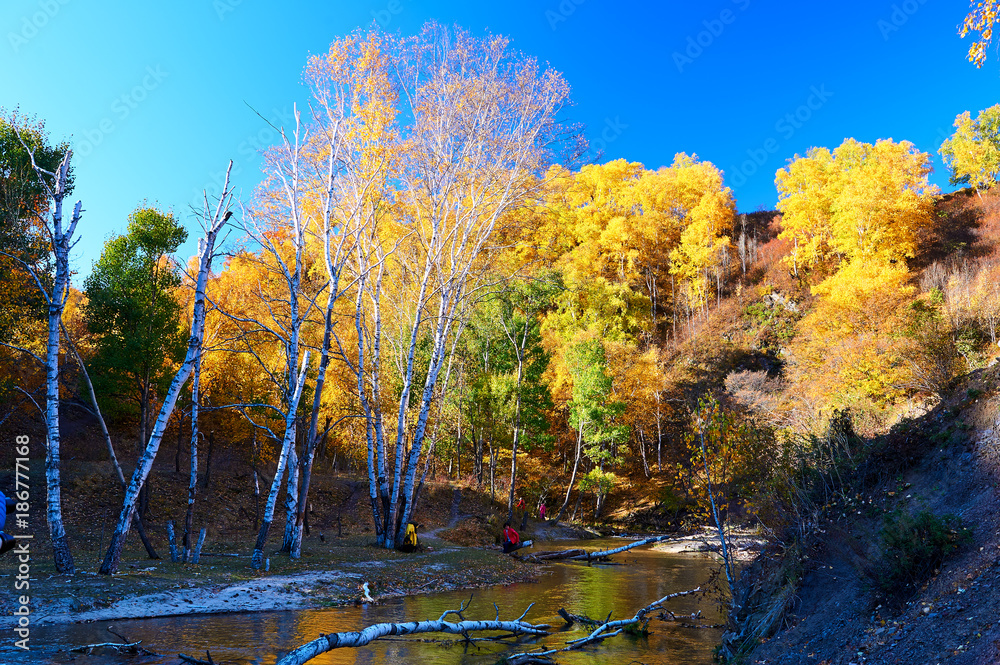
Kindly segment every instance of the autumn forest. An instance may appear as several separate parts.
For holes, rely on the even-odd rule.
[[[929,182],[932,157],[905,140],[844,141],[789,157],[774,175],[774,209],[742,210],[720,167],[693,154],[677,153],[667,167],[601,158],[568,113],[571,89],[562,74],[516,51],[503,37],[480,37],[432,23],[414,37],[366,29],[338,38],[304,67],[310,98],[264,153],[264,171],[254,192],[207,192],[196,218],[148,202],[137,207],[81,280],[70,249],[89,221],[73,196],[75,161],[68,145],[46,131],[44,120],[9,111],[0,121],[0,294],[0,421],[46,438],[45,484],[34,490],[58,573],[81,568],[61,513],[77,500],[60,479],[60,423],[82,421],[116,507],[101,548],[99,572],[113,575],[130,561],[125,539],[141,538],[148,552],[163,545],[167,518],[184,561],[196,546],[199,526],[212,521],[201,504],[211,458],[248,474],[243,490],[260,498],[253,531],[236,548],[255,571],[279,556],[297,559],[310,549],[309,524],[317,483],[330,476],[355,479],[365,536],[385,550],[403,545],[408,524],[427,521],[433,487],[458,487],[484,498],[491,530],[526,513],[562,522],[675,532],[703,525],[741,525],[768,539],[786,539],[827,504],[840,473],[892,453],[900,427],[935,408],[961,377],[997,362],[1000,301],[1000,105],[959,114],[940,151],[957,191],[945,194]],[[168,472],[183,488],[184,513],[149,515]],[[178,247],[197,236],[197,255],[179,256]]]

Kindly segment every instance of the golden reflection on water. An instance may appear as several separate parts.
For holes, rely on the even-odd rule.
[[[435,619],[448,609],[455,609],[473,593],[472,606],[463,614],[470,619],[493,619],[495,602],[503,619],[517,618],[531,602],[536,603],[524,620],[552,625],[555,634],[538,642],[524,642],[519,648],[491,643],[461,644],[461,636],[433,634],[384,639],[359,649],[343,649],[320,656],[310,663],[334,665],[366,664],[493,665],[499,653],[510,649],[527,650],[542,643],[551,648],[586,634],[578,627],[563,631],[564,621],[556,614],[560,608],[601,619],[614,610],[614,619],[631,617],[636,610],[665,595],[706,584],[715,565],[713,561],[694,555],[671,555],[645,549],[617,555],[615,560],[626,565],[549,564],[538,582],[387,600],[385,604],[303,611],[181,617],[60,626],[38,627],[33,663],[70,663],[69,654],[52,652],[65,646],[109,641],[108,623],[131,640],[141,639],[146,648],[169,657],[130,659],[133,665],[177,664],[177,652],[202,657],[209,648],[215,661],[239,665],[273,665],[279,656],[323,633],[354,630],[377,622]],[[600,646],[558,655],[558,662],[570,665],[589,663],[630,663],[697,665],[712,663],[711,652],[721,633],[715,630],[685,628],[654,620],[649,624],[653,634],[646,638],[618,636]],[[714,601],[704,597],[683,597],[670,602],[669,609],[680,615],[702,610],[705,624],[720,621]],[[621,544],[620,540],[563,542],[542,545],[542,549],[578,547],[593,549]],[[86,657],[88,665],[119,664],[119,657]],[[15,655],[0,649],[0,662],[18,663]],[[439,644],[442,639],[456,641],[450,647]]]

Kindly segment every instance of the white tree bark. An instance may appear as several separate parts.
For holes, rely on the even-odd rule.
[[[69,253],[76,226],[81,216],[82,206],[79,200],[75,205],[68,229],[64,228],[62,206],[72,151],[67,150],[56,178],[55,189],[52,193],[53,205],[51,232],[52,244],[56,265],[55,279],[48,300],[48,335],[46,355],[46,412],[47,444],[45,468],[46,476],[47,516],[56,569],[59,573],[70,574],[76,572],[62,519],[60,481],[59,379],[60,330],[69,284]]]
[[[295,425],[297,408],[307,374],[309,353],[307,350],[303,355],[302,365],[298,373],[298,378],[294,385],[294,391],[289,402],[289,406],[285,420],[285,432],[276,470],[266,504],[262,523],[252,555],[251,564],[254,569],[260,569],[264,563],[263,549],[266,544],[268,534],[273,518],[282,479],[287,463],[290,451],[294,445],[296,430]]]
[[[206,235],[199,241],[198,256],[198,272],[195,284],[195,295],[190,338],[186,355],[167,392],[143,453],[129,483],[120,515],[107,552],[100,569],[101,574],[112,574],[117,571],[122,551],[136,507],[138,496],[150,472],[168,422],[184,385],[193,373],[196,362],[201,355],[206,315],[206,290],[214,256],[216,239],[231,214],[228,209],[232,199],[232,193],[229,182],[232,165],[230,161],[221,195],[213,213],[210,209],[207,196],[203,213]]]
[[[321,654],[340,648],[364,646],[378,639],[392,635],[405,635],[435,632],[462,635],[479,631],[501,631],[519,635],[546,636],[548,625],[532,624],[522,621],[527,611],[515,620],[463,620],[456,622],[449,622],[445,620],[449,614],[458,614],[461,619],[461,611],[448,610],[437,620],[376,624],[359,631],[322,635],[318,638],[299,647],[278,661],[276,665],[301,665]]]
[[[70,284],[69,255],[76,227],[82,215],[82,204],[78,200],[68,223],[64,220],[63,201],[66,194],[72,150],[67,150],[56,173],[43,169],[35,161],[34,152],[15,127],[14,130],[28,154],[37,177],[51,203],[51,221],[40,214],[38,220],[48,236],[55,265],[52,287],[46,286],[34,266],[17,256],[4,253],[29,274],[39,289],[47,305],[47,334],[45,361],[32,353],[33,357],[44,365],[46,374],[46,407],[43,413],[46,426],[46,514],[56,569],[58,573],[73,574],[75,569],[62,518],[60,480],[59,369],[60,333],[62,326],[62,317]]]
[[[192,544],[194,506],[197,492],[198,468],[199,406],[200,394],[201,354],[196,357],[193,373],[192,388],[191,422],[190,461],[188,495],[183,538],[183,559],[185,563],[192,559],[193,552],[193,542]]]

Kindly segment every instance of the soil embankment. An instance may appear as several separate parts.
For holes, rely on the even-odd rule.
[[[754,619],[765,632],[761,643],[747,655],[745,662],[763,665],[841,665],[869,663],[988,665],[1000,663],[1000,413],[997,391],[1000,366],[969,374],[946,400],[901,432],[894,449],[902,455],[894,472],[864,479],[852,493],[826,509],[808,537],[784,550],[771,549],[751,568],[743,583],[747,598],[758,603]],[[879,590],[880,575],[885,572],[885,539],[883,528],[888,516],[922,513],[957,516],[971,531],[971,540],[949,555],[926,579],[916,579],[892,599]]]

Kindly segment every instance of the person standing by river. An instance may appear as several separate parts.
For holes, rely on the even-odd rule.
[[[544,503],[542,503],[539,507],[539,519],[543,522],[545,521],[546,517],[546,507]]]

